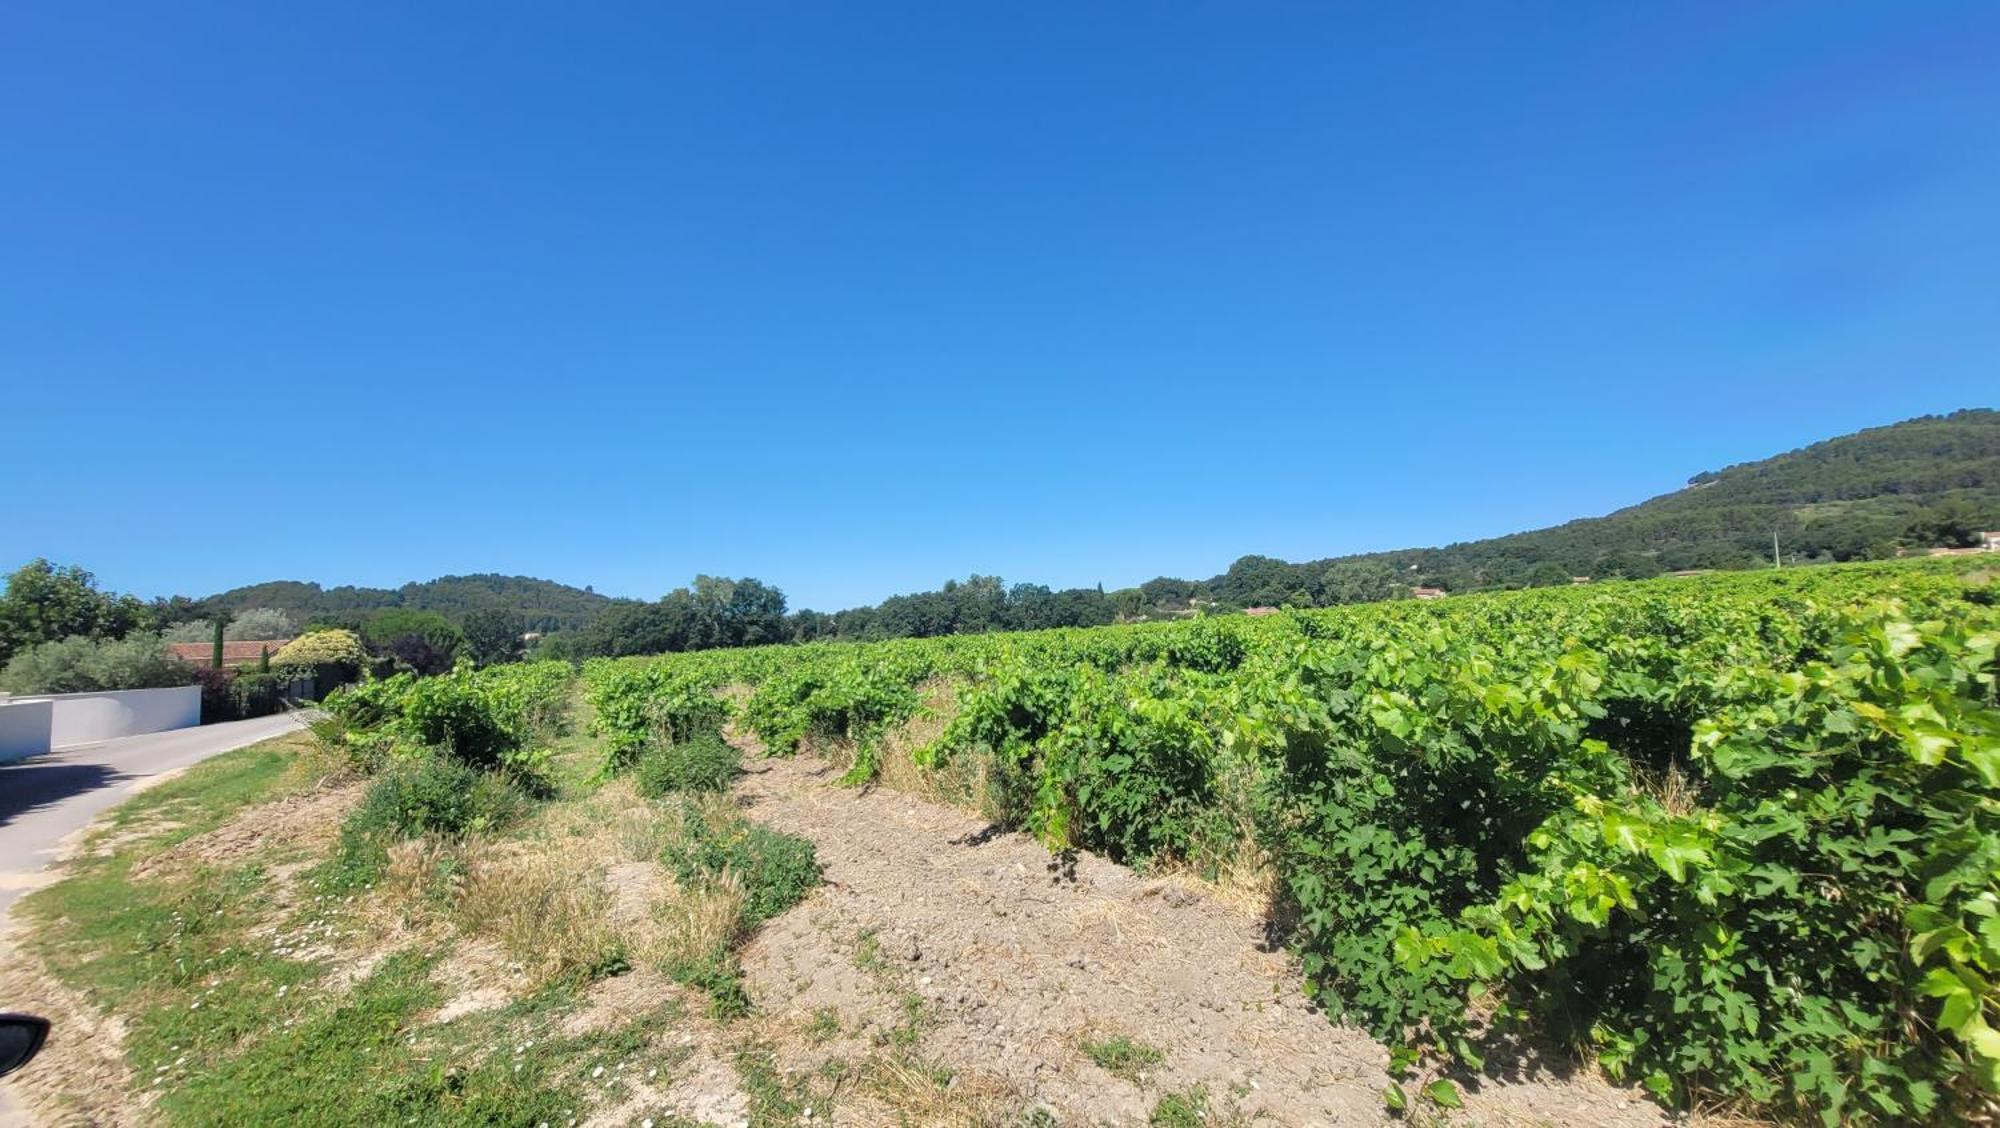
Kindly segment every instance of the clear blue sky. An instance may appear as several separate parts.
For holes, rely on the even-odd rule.
[[[272,577],[389,585],[457,571],[525,573],[651,598],[704,572],[764,578],[802,606],[845,607],[976,571],[1064,586],[1214,574],[1248,551],[1295,558],[1467,539],[1603,512],[1679,486],[1691,473],[1911,415],[2000,402],[2000,9],[1992,3],[1327,5],[583,4],[110,5],[13,3],[0,15],[0,411],[7,417],[0,566],[43,555],[88,566],[112,589],[200,594]]]

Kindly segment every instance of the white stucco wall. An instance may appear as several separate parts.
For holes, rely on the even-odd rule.
[[[16,703],[50,702],[53,706],[50,728],[50,747],[60,748],[132,735],[196,726],[200,721],[200,690],[198,686],[19,697],[12,699]]]
[[[51,747],[53,703],[44,699],[18,703],[0,700],[0,763],[47,752]]]

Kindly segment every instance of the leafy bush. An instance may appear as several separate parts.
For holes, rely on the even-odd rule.
[[[501,774],[481,771],[445,756],[429,755],[394,766],[374,778],[361,803],[342,826],[340,847],[321,877],[333,889],[351,888],[372,882],[380,873],[390,842],[427,833],[455,836],[498,829],[518,820],[526,810],[528,800]]]
[[[670,743],[720,729],[732,713],[729,703],[715,693],[716,681],[699,672],[685,675],[672,672],[660,663],[601,659],[590,662],[585,671],[586,692],[594,711],[597,729],[606,736],[607,756],[604,771],[609,775],[630,767],[649,743]]]
[[[413,681],[410,675],[405,674],[383,679],[372,679],[339,688],[328,694],[321,704],[324,709],[354,728],[369,729],[381,727],[400,720],[403,714],[403,702]]]
[[[648,749],[640,756],[635,776],[638,790],[651,798],[681,792],[719,792],[725,790],[740,771],[740,753],[718,733],[710,732],[686,740]]]
[[[108,691],[185,686],[196,682],[195,668],[172,654],[158,635],[134,635],[120,640],[101,640],[79,637],[41,644],[13,657],[0,674],[0,689],[14,694],[45,694]]]
[[[457,656],[465,646],[465,635],[459,626],[436,612],[392,607],[375,613],[362,622],[361,632],[363,640],[376,651],[394,658],[400,668],[426,676],[445,673],[454,667]]]
[[[203,725],[266,716],[280,711],[284,704],[282,694],[289,680],[274,674],[241,671],[227,668],[195,667],[194,674],[202,693],[201,720]]]
[[[467,665],[441,677],[421,678],[409,673],[374,679],[335,691],[324,701],[327,712],[342,723],[340,740],[348,745],[386,741],[437,749],[479,768],[505,768],[523,782],[537,784],[547,754],[536,743],[563,727],[574,673],[562,663],[534,663],[475,671]]]
[[[310,632],[300,636],[271,656],[271,665],[274,670],[327,679],[337,683],[352,681],[368,663],[369,657],[358,636],[352,631],[335,629]]]
[[[712,820],[697,802],[682,800],[683,834],[665,847],[661,860],[683,887],[696,887],[719,880],[726,871],[739,881],[745,900],[742,928],[749,931],[801,901],[821,878],[811,841],[782,833],[733,815]]]
[[[1887,608],[1859,617],[1828,656],[1788,675],[1747,666],[1721,672],[1717,696],[1726,702],[1698,725],[1693,750],[1708,782],[1698,807],[1668,802],[1645,788],[1581,786],[1528,837],[1525,864],[1489,903],[1466,910],[1454,927],[1405,936],[1407,958],[1443,963],[1457,979],[1499,986],[1508,1012],[1596,1042],[1605,1065],[1668,1098],[1683,1096],[1691,1079],[1838,1121],[1947,1121],[2000,1085],[2000,1001],[1991,986],[2000,970],[2000,716],[1993,703],[1997,630],[1941,621],[1911,622]],[[1914,1029],[1899,1019],[1912,1014],[1934,1020]],[[1767,1006],[1773,986],[1785,993],[1785,1006]]]
[[[522,745],[521,735],[510,727],[486,686],[479,683],[468,667],[440,677],[419,679],[404,684],[401,724],[420,743],[441,748],[460,760],[477,767],[494,768],[511,761]]]
[[[238,715],[243,718],[253,718],[279,712],[284,706],[283,693],[290,680],[277,674],[249,671],[238,672],[232,688]]]

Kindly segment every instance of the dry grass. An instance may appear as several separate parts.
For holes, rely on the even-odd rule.
[[[498,942],[538,982],[602,971],[622,960],[658,969],[724,949],[741,936],[745,896],[731,877],[694,891],[676,887],[658,862],[663,847],[681,835],[683,814],[677,805],[648,803],[621,779],[581,800],[547,807],[523,837],[511,840],[421,838],[395,846],[380,884],[380,902],[420,918],[427,912],[448,918],[462,933]],[[721,821],[734,815],[726,800],[713,796],[696,807],[697,817]]]
[[[625,949],[610,919],[612,897],[604,885],[598,859],[535,843],[470,843],[462,855],[463,885],[455,905],[455,917],[463,932],[491,937],[543,981],[579,974],[587,975],[615,964]]]
[[[861,1091],[883,1106],[881,1117],[868,1117],[879,1122],[957,1128],[982,1128],[1018,1122],[1017,1117],[1025,1102],[1023,1094],[997,1078],[978,1072],[952,1071],[912,1055],[876,1055],[862,1064]]]
[[[1663,771],[1656,773],[1642,773],[1640,788],[1659,802],[1668,814],[1678,817],[1683,817],[1694,813],[1700,806],[1699,783],[1677,763],[1669,763]]]
[[[650,966],[665,968],[686,961],[697,961],[734,943],[742,934],[745,898],[733,875],[725,874],[720,881],[695,891],[674,889],[666,900],[632,937],[634,957]]]

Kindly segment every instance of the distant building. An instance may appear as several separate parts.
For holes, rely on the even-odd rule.
[[[274,655],[291,640],[275,640],[225,641],[223,645],[223,668],[243,668],[259,665],[266,652]],[[195,642],[170,644],[168,648],[179,659],[199,667],[210,667],[213,662],[213,642]]]
[[[2000,552],[2000,531],[1988,531],[1980,534],[1983,550],[1990,552]]]
[[[1686,569],[1667,573],[1669,576],[1677,578],[1684,578],[1711,574],[1715,569]]]
[[[1592,577],[1588,576],[1572,576],[1569,581],[1574,585],[1580,585],[1592,582]]]
[[[1413,586],[1410,591],[1412,597],[1419,600],[1433,600],[1445,598],[1448,593],[1443,589],[1434,587],[1418,586]]]
[[[1277,614],[1280,609],[1275,607],[1265,606],[1258,606],[1245,609],[1244,614],[1255,617],[1259,617]]]

